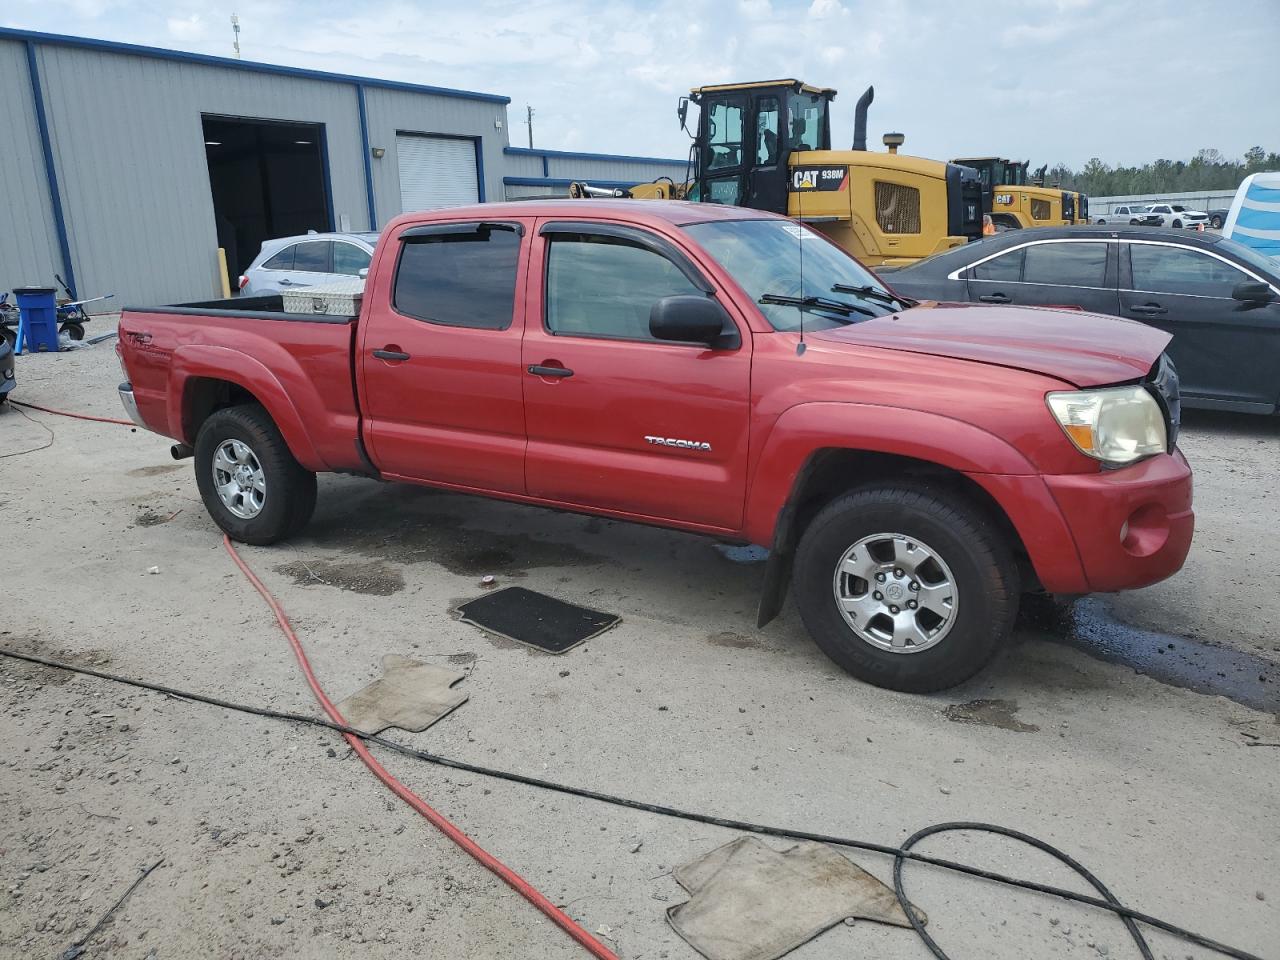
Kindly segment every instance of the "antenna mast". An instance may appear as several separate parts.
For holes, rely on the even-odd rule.
[[[240,23],[237,15],[233,13],[230,18],[234,37],[233,41],[234,55],[236,59],[241,59],[241,50],[239,38],[240,32]]]

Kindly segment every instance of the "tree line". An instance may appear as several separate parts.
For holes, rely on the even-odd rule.
[[[1160,159],[1138,166],[1111,166],[1098,157],[1091,158],[1078,172],[1063,164],[1052,166],[1046,175],[1046,183],[1058,183],[1065,189],[1078,191],[1091,196],[1110,196],[1164,194],[1184,192],[1234,190],[1247,175],[1265,171],[1280,171],[1280,153],[1268,152],[1261,146],[1254,146],[1247,151],[1242,159],[1229,159],[1213,148],[1200,149],[1190,161]]]

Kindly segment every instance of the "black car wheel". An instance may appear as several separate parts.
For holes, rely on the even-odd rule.
[[[67,322],[62,324],[61,331],[67,333],[71,340],[76,341],[84,340],[85,330],[83,324],[76,322]]]
[[[1221,229],[1223,225],[1223,218],[1218,215],[1211,216],[1210,225],[1215,229]]]
[[[1135,226],[1140,225],[1141,221],[1136,218],[1134,218],[1129,221],[1130,226]]]
[[[1175,219],[1172,224],[1172,227],[1176,229],[1181,229],[1183,225],[1182,221]]]

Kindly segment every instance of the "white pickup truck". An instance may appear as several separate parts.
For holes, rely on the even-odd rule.
[[[1143,225],[1154,225],[1158,222],[1150,216],[1146,204],[1126,204],[1115,207],[1110,213],[1098,215],[1094,221],[1097,225],[1114,224]]]

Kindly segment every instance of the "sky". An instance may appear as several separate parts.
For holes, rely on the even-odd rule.
[[[1280,50],[1280,0],[1018,0],[1011,2],[940,0],[431,0],[240,0],[219,5],[203,0],[2,0],[0,25],[219,55],[232,55],[231,13],[239,14],[244,59],[508,95],[510,143],[526,146],[525,106],[534,107],[534,145],[544,148],[684,158],[689,144],[675,117],[676,99],[694,85],[794,77],[839,90],[831,120],[834,147],[851,143],[854,103],[869,84],[877,89],[868,124],[873,149],[890,129],[907,135],[903,152],[938,159],[991,154],[1077,168],[1094,155],[1113,165],[1188,158],[1207,146],[1235,158],[1255,143],[1280,152],[1280,97],[1275,95],[1276,50]]]

